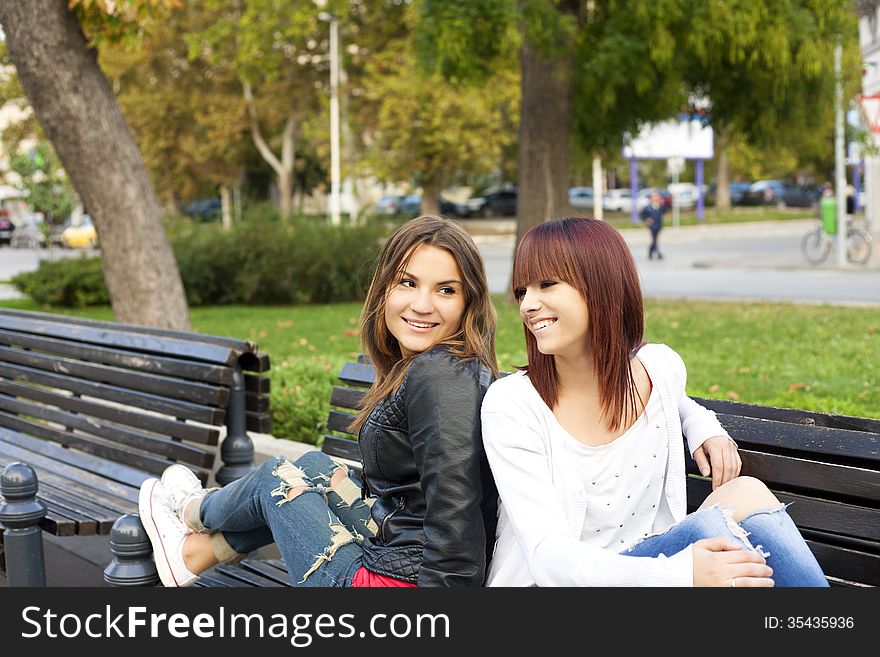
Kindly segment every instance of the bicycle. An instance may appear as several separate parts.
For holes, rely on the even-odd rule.
[[[805,257],[810,264],[820,264],[826,260],[832,248],[836,242],[837,236],[826,233],[821,223],[817,228],[804,235],[802,242],[802,250]],[[847,245],[846,254],[848,262],[855,264],[866,264],[870,259],[872,252],[872,235],[867,231],[848,223],[847,230]]]

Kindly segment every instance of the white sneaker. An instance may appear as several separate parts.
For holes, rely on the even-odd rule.
[[[156,567],[162,584],[166,587],[183,587],[191,585],[199,577],[187,569],[183,557],[183,545],[186,538],[191,532],[183,523],[172,509],[163,489],[162,483],[157,478],[149,478],[141,485],[139,496],[139,512],[141,521],[152,543]]]
[[[165,469],[161,477],[161,483],[166,497],[172,509],[180,520],[186,523],[184,513],[191,500],[203,498],[207,491],[203,488],[199,479],[188,467],[180,464],[174,464]]]

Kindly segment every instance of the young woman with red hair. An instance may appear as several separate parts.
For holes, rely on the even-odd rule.
[[[739,476],[741,464],[736,445],[712,413],[685,395],[686,368],[678,354],[666,345],[643,343],[643,305],[638,276],[629,248],[616,230],[600,220],[568,218],[538,224],[525,235],[515,254],[513,280],[527,343],[528,366],[491,384],[482,404],[483,441],[501,499],[496,544],[487,584],[493,586],[714,586],[729,587],[828,586],[823,573],[784,507],[758,479]],[[697,512],[686,515],[684,436],[703,476],[712,476],[713,491]]]

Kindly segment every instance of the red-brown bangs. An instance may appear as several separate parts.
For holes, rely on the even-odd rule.
[[[534,226],[526,233],[517,249],[514,260],[512,280],[513,290],[546,280],[563,281],[584,292],[582,283],[583,279],[574,249],[577,243],[567,229],[564,221],[551,221]]]

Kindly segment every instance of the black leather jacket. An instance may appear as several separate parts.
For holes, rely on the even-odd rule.
[[[364,566],[376,573],[425,586],[483,586],[495,534],[498,495],[482,445],[480,411],[482,399],[492,379],[491,372],[474,360],[464,361],[450,354],[445,347],[437,347],[414,358],[408,373],[398,390],[375,407],[360,431],[359,442],[363,465],[364,494],[376,497],[371,514],[378,528],[375,536],[364,541]]]

